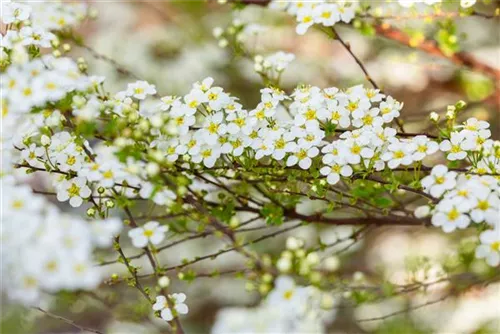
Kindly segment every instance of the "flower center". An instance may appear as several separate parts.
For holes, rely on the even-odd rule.
[[[445,178],[442,176],[437,177],[435,179],[435,183],[438,184],[443,184],[445,182]]]
[[[455,208],[453,208],[448,214],[448,219],[451,221],[453,221],[457,219],[460,215],[459,211]]]
[[[68,190],[68,193],[70,197],[78,196],[80,191],[80,187],[73,183]]]
[[[478,206],[479,209],[484,211],[489,209],[490,206],[488,201],[486,200],[481,200],[483,201],[479,201],[477,206]]]
[[[285,291],[283,295],[284,299],[289,300],[292,298],[294,293],[293,290],[289,290]]]
[[[493,242],[490,246],[493,251],[500,252],[500,241],[495,241],[497,242]]]

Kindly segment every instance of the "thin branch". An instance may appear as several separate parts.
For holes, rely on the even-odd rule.
[[[89,332],[99,334],[103,334],[105,333],[98,330],[86,327],[76,324],[75,322],[71,320],[58,315],[54,314],[42,309],[42,308],[34,306],[32,308],[37,310],[54,319],[59,320],[68,324],[80,330],[81,331]]]

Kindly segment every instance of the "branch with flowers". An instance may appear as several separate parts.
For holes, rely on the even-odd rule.
[[[269,332],[325,332],[341,307],[354,308],[396,296],[414,296],[445,283],[449,291],[435,300],[374,317],[353,317],[356,323],[379,321],[446,300],[451,295],[459,296],[476,286],[497,283],[500,260],[500,141],[493,139],[491,124],[476,117],[460,120],[468,104],[461,100],[447,106],[444,118],[432,112],[428,130],[411,132],[401,120],[405,105],[384,91],[337,27],[341,25],[372,33],[450,61],[485,76],[497,86],[500,70],[456,49],[453,40],[416,40],[399,28],[387,26],[392,15],[376,13],[369,4],[334,0],[315,3],[270,1],[271,8],[284,10],[297,19],[296,33],[303,34],[313,26],[338,42],[354,61],[370,86],[324,87],[301,83],[292,89],[281,87],[282,76],[296,56],[282,51],[266,56],[253,53],[243,42],[245,35],[260,29],[247,23],[213,29],[220,45],[253,62],[254,70],[263,82],[256,105],[226,91],[210,76],[194,83],[182,96],[166,95],[134,70],[88,45],[78,27],[96,17],[91,7],[81,3],[43,3],[30,5],[18,2],[2,3],[1,69],[3,166],[2,267],[5,277],[3,291],[11,302],[21,304],[78,329],[101,334],[103,325],[96,329],[48,311],[40,305],[68,295],[81,301],[92,296],[113,313],[120,303],[138,305],[137,322],[150,321],[159,332],[186,333],[197,329],[191,325],[191,300],[179,287],[209,277],[215,286],[227,277],[243,280],[247,290],[257,292],[258,300],[253,308],[221,310],[212,333],[237,332],[255,322]],[[389,230],[418,229],[461,235],[465,231],[474,237],[474,248],[463,254],[463,264],[446,264],[446,270],[429,282],[429,260],[423,259],[408,270],[412,279],[403,284],[377,279],[376,273],[339,273],[340,258],[370,237]],[[135,80],[115,91],[102,75],[93,75],[86,55],[111,65],[115,72]],[[495,20],[497,15],[469,9],[475,1],[464,1],[449,16],[438,11],[436,17],[454,18],[464,16]],[[327,228],[348,230],[329,241],[320,237]],[[488,264],[481,274],[471,273],[474,257]],[[299,236],[311,229],[318,232],[318,240],[307,243]],[[240,1],[232,4],[234,10],[248,4],[267,5],[268,1]],[[191,244],[205,243],[200,254],[187,253]],[[72,57],[73,46],[83,51],[85,56]],[[425,1],[439,11],[440,1]],[[454,29],[448,25],[439,31],[440,36]],[[175,258],[182,248],[188,255]]]

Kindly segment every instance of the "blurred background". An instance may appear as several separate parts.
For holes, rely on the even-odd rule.
[[[85,44],[97,53],[113,60],[139,77],[156,85],[160,96],[186,94],[194,82],[210,76],[227,91],[240,98],[243,105],[250,109],[259,102],[262,79],[254,70],[254,56],[283,51],[292,53],[296,56],[281,78],[281,87],[288,92],[303,83],[324,87],[334,86],[343,88],[359,84],[368,85],[359,67],[343,47],[320,31],[311,28],[305,36],[296,35],[294,20],[286,14],[258,6],[247,6],[233,11],[230,6],[206,1],[121,2],[92,2],[98,13],[96,20],[86,22],[80,31],[84,36]],[[432,110],[444,116],[447,106],[463,99],[468,105],[459,118],[475,117],[490,122],[494,139],[500,139],[500,96],[499,83],[484,75],[456,65],[451,62],[376,36],[368,29],[339,26],[337,31],[366,66],[368,71],[385,93],[404,103],[402,118],[408,131],[415,132],[433,129],[428,117]],[[423,228],[378,228],[368,231],[361,240],[347,239],[328,251],[338,259],[339,269],[333,268],[338,278],[361,284],[389,281],[395,284],[405,284],[415,279],[432,282],[448,276],[450,272],[480,273],[489,270],[483,262],[474,259],[474,237],[465,231],[448,236],[441,232]],[[337,313],[329,321],[328,333],[500,333],[500,283],[477,286],[466,292],[416,310],[378,321],[357,322],[356,319],[376,317],[438,299],[447,292],[449,281],[414,292],[355,307],[343,302],[345,291],[336,290]],[[172,274],[173,289],[185,292],[190,311],[182,320],[187,333],[209,333],[217,318],[218,311],[226,307],[250,307],[258,304],[260,296],[239,272],[245,260],[240,254],[230,252],[212,260],[204,261]],[[53,297],[53,311],[80,324],[112,333],[166,333],[163,320],[154,318],[150,308],[126,282],[104,283],[96,293],[69,294],[61,293]],[[406,32],[414,41],[446,35],[447,46],[471,54],[483,63],[500,69],[500,39],[499,20],[473,16],[453,18],[455,25],[451,29],[445,18],[414,18],[415,14],[430,10],[425,6],[409,9],[382,1],[373,3],[383,14],[403,16],[386,21]],[[75,328],[55,319],[51,319],[36,311],[3,304],[2,333],[76,333]],[[312,247],[320,240],[326,243],[348,237],[353,228],[305,226],[250,248],[277,258],[291,235],[304,239],[306,247]],[[225,245],[219,237],[209,237],[182,243],[159,254],[160,263],[175,265],[187,259],[216,252]],[[109,62],[93,56],[86,50],[75,47],[72,53],[89,61],[89,73],[106,76],[106,88],[110,91],[122,90],[133,78],[117,71]],[[242,44],[237,47],[213,33],[218,26],[223,29],[234,28],[234,37]],[[103,267],[107,276],[125,274],[126,266],[117,263]],[[300,204],[300,212],[313,212],[320,204],[312,200]],[[479,11],[493,13],[499,2],[490,1],[475,8]],[[137,259],[133,264],[150,270],[145,259]],[[458,277],[452,284],[469,283],[469,277]],[[215,271],[229,273],[214,277],[206,277]],[[248,240],[261,234],[249,232]],[[136,253],[129,244],[126,254]],[[103,260],[113,260],[108,254],[102,254]],[[241,215],[240,222],[249,218]],[[192,281],[195,272],[199,278]]]

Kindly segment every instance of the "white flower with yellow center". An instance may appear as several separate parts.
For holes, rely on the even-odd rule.
[[[387,151],[381,156],[382,160],[387,161],[389,168],[394,169],[401,165],[407,166],[414,162],[412,156],[415,150],[415,145],[410,142],[395,141],[389,145]]]
[[[208,104],[211,109],[215,111],[219,111],[224,108],[228,105],[230,104],[231,100],[228,94],[224,92],[222,88],[220,87],[211,87],[206,93],[206,95],[208,100]]]
[[[154,245],[158,245],[164,240],[166,232],[170,229],[165,225],[160,225],[160,223],[156,221],[150,221],[140,227],[135,228],[129,231],[128,235],[131,239],[133,245],[138,248],[143,248],[147,246],[149,242]]]
[[[81,177],[77,177],[69,180],[64,180],[57,185],[57,199],[62,202],[69,200],[69,204],[73,207],[79,207],[83,203],[83,199],[87,198],[91,195],[91,191],[87,184],[86,178]]]
[[[288,311],[296,313],[302,313],[306,307],[308,295],[307,288],[299,286],[297,286],[292,278],[288,276],[279,276],[275,281],[275,287],[269,294],[266,301],[269,305],[273,305],[284,312]]]
[[[197,138],[203,142],[209,145],[214,145],[217,143],[219,136],[224,135],[227,131],[227,126],[223,123],[224,119],[224,115],[222,111],[217,113],[209,116],[205,118],[205,121],[202,129],[198,130],[196,134]]]
[[[473,194],[475,195],[472,211],[471,209],[470,215],[473,221],[477,223],[485,222],[492,226],[500,224],[500,216],[499,212],[500,206],[500,202],[498,188],[497,191],[490,192],[488,188],[482,186],[482,191],[477,191]]]
[[[297,145],[292,152],[292,153],[288,158],[285,164],[289,167],[296,165],[298,163],[299,167],[304,170],[309,169],[312,163],[312,158],[316,157],[319,153],[319,149],[316,147],[304,148]]]
[[[312,12],[315,23],[320,24],[324,26],[332,26],[340,20],[340,14],[336,5],[337,4],[324,3],[326,4],[320,4],[315,7]]]
[[[413,160],[420,161],[424,159],[427,155],[431,155],[439,150],[439,145],[436,141],[431,141],[427,136],[423,135],[418,135],[420,136],[416,136],[412,139],[412,143],[416,146],[412,156]]]
[[[327,182],[332,185],[336,184],[340,179],[340,175],[341,175],[345,177],[351,176],[353,172],[352,167],[348,165],[344,165],[335,164],[331,165],[325,166],[321,168],[320,173],[325,176],[327,176]]]
[[[485,258],[487,263],[491,266],[495,267],[500,264],[500,229],[498,225],[494,229],[485,231],[481,233],[479,238],[481,243],[476,250],[476,257],[482,259],[480,258]]]
[[[431,174],[422,179],[421,183],[424,188],[425,192],[429,194],[434,197],[438,198],[442,196],[446,191],[454,188],[456,184],[457,173],[453,171],[449,172],[447,167],[443,165],[438,165],[432,168]]]
[[[447,155],[447,159],[452,161],[457,160],[463,160],[468,156],[463,147],[464,139],[464,134],[457,132],[452,132],[451,135],[450,140],[445,140],[440,143],[440,150],[444,152],[449,152]]]
[[[468,227],[470,223],[470,219],[465,213],[469,211],[470,207],[461,202],[459,206],[453,199],[444,199],[437,205],[436,210],[432,217],[431,221],[434,226],[437,226],[442,228],[444,232],[449,233],[455,231],[457,228],[462,229]]]
[[[155,85],[149,84],[148,82],[144,81],[136,81],[138,82],[128,84],[126,92],[126,95],[129,96],[133,97],[139,100],[143,100],[149,95],[154,95],[157,93],[156,90]]]

